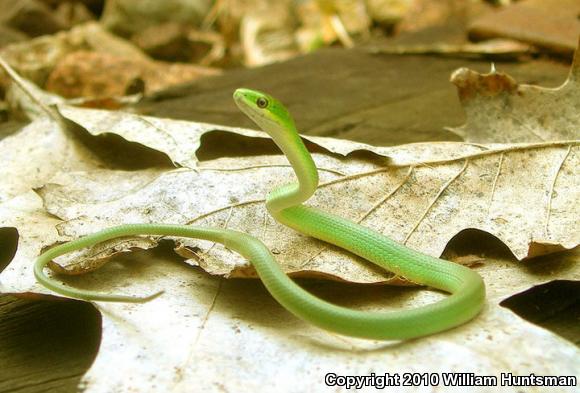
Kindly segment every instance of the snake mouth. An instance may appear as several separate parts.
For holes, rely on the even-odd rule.
[[[240,88],[236,89],[233,95],[234,100],[237,105],[241,109],[243,109],[243,107],[251,107],[253,102],[252,97],[256,96],[256,92],[253,91],[249,89],[243,88]]]
[[[261,109],[256,106],[256,102],[257,92],[249,89],[240,88],[235,90],[233,95],[234,101],[240,110],[245,114],[266,132],[270,134],[269,129],[277,124],[274,120],[268,116],[268,112]]]
[[[244,93],[246,93],[246,89],[241,88],[237,88],[239,89],[236,89],[233,95],[234,101],[237,103],[243,100],[244,96],[248,95]]]
[[[238,108],[248,115],[253,114],[257,111],[252,110],[252,103],[251,96],[250,92],[246,89],[237,89],[233,95],[234,101],[238,107]]]

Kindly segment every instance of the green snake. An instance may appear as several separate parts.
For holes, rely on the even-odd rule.
[[[372,339],[408,339],[428,335],[449,329],[469,321],[479,313],[485,302],[485,286],[481,277],[468,268],[454,263],[422,254],[397,243],[378,232],[351,221],[315,208],[303,205],[316,191],[318,184],[318,173],[313,160],[297,131],[292,117],[281,103],[269,95],[249,89],[236,89],[234,99],[238,107],[269,135],[286,156],[295,172],[298,181],[276,188],[269,193],[266,200],[267,211],[279,222],[305,234],[335,245],[357,255],[415,283],[439,289],[450,294],[440,301],[411,309],[382,312],[355,310],[335,305],[317,297],[302,288],[284,273],[267,247],[259,240],[245,233],[227,229],[165,224],[130,224],[117,226],[53,247],[39,256],[34,267],[35,278],[44,286],[60,294],[84,300],[123,302],[145,302],[161,293],[146,297],[137,297],[109,294],[72,288],[46,275],[44,269],[51,260],[66,253],[122,236],[153,235],[196,238],[219,243],[248,259],[271,295],[291,313],[321,328],[344,335]]]

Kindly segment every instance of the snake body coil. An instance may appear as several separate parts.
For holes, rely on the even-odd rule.
[[[268,195],[266,205],[269,212],[277,221],[298,231],[345,249],[413,282],[442,290],[451,294],[439,302],[411,309],[386,312],[358,311],[334,305],[311,294],[292,281],[282,270],[268,249],[260,240],[241,232],[230,230],[166,224],[130,224],[109,228],[91,235],[57,246],[40,255],[33,269],[37,280],[48,288],[64,295],[87,300],[129,302],[141,302],[149,300],[159,294],[143,298],[100,293],[71,288],[45,275],[44,268],[48,262],[60,255],[121,236],[142,235],[158,235],[196,238],[218,242],[239,253],[252,263],[265,286],[276,300],[295,315],[329,331],[356,337],[376,339],[407,339],[431,334],[457,326],[470,320],[479,313],[485,303],[485,285],[478,274],[463,266],[419,253],[395,242],[377,232],[342,218],[302,204],[312,196],[318,185],[318,176],[314,162],[297,132],[291,117],[283,105],[269,95],[248,89],[237,89],[233,96],[239,108],[268,133],[285,154],[295,171],[298,181],[275,189]]]

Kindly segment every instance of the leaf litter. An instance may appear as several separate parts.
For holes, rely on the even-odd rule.
[[[328,334],[292,317],[271,299],[259,283],[215,279],[168,256],[142,251],[116,257],[96,274],[65,278],[70,285],[109,292],[145,294],[164,288],[169,293],[145,305],[98,303],[103,316],[103,340],[98,358],[83,380],[87,392],[158,390],[188,391],[192,385],[207,390],[245,386],[249,391],[273,386],[298,391],[321,386],[325,373],[368,374],[370,369],[381,373],[387,363],[391,372],[454,371],[496,374],[504,370],[522,374],[530,373],[532,358],[534,373],[572,375],[579,352],[575,346],[497,306],[499,301],[530,286],[557,279],[580,279],[576,252],[565,253],[554,263],[533,271],[504,258],[490,258],[477,268],[488,285],[488,307],[471,323],[427,339],[393,344],[349,339]],[[249,137],[265,138],[261,132],[112,112],[87,110],[56,104],[59,114],[93,136],[115,133],[125,139],[162,152],[181,169],[151,168],[127,172],[110,166],[45,117],[38,118],[18,133],[0,141],[9,165],[2,176],[15,182],[0,189],[0,226],[18,228],[21,241],[15,258],[0,277],[0,288],[4,293],[47,292],[34,283],[30,266],[43,247],[116,224],[130,222],[170,222],[220,226],[244,230],[264,240],[287,272],[361,283],[400,281],[339,250],[295,233],[273,222],[262,207],[265,194],[293,174],[282,156],[223,158],[199,163],[195,155],[203,134],[217,130],[235,132]],[[315,155],[323,184],[311,203],[375,228],[409,246],[439,256],[453,236],[469,227],[495,234],[518,259],[577,246],[578,231],[578,140],[560,140],[512,144],[428,143],[382,148],[325,138],[306,137],[326,151]],[[405,290],[306,282],[314,291],[345,305],[372,309],[410,307],[435,301],[442,295],[410,288]],[[177,252],[214,275],[253,276],[247,263],[219,245],[175,238]],[[109,255],[135,248],[152,248],[160,239],[123,239],[89,252],[88,258],[63,261],[60,271],[79,273],[94,269]],[[387,159],[379,162],[341,156],[364,149]],[[16,145],[27,149],[25,154],[8,155]],[[46,145],[38,135],[63,140]]]

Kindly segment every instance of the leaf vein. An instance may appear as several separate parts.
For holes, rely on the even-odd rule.
[[[442,186],[436,195],[427,207],[419,219],[412,228],[406,236],[403,242],[403,245],[407,243],[410,237],[415,231],[417,228],[423,221],[432,208],[446,189],[463,173],[467,167],[470,159],[466,159],[463,166],[460,171],[459,171]]]
[[[568,146],[566,153],[562,159],[557,167],[553,180],[551,183],[550,188],[547,199],[546,214],[544,230],[545,235],[548,239],[549,237],[548,227],[551,214],[551,208],[553,197],[555,184],[564,164],[568,157],[571,151],[572,146]]]
[[[503,167],[503,163],[505,155],[503,152],[500,156],[499,162],[497,168],[496,174],[493,181],[492,188],[488,204],[486,216],[489,217],[489,214],[494,198],[497,187],[497,183]]]

